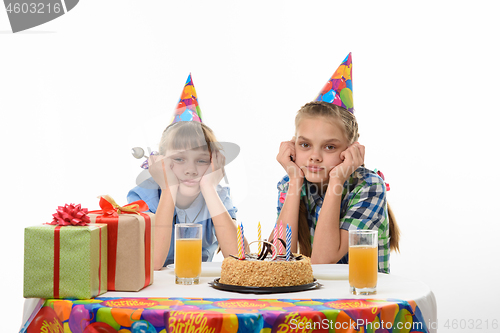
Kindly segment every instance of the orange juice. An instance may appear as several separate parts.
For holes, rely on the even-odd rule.
[[[174,259],[175,274],[177,277],[184,278],[194,278],[200,275],[201,271],[201,263],[202,243],[202,239],[177,239],[175,246],[175,261]]]
[[[349,280],[350,286],[357,288],[375,288],[377,284],[378,258],[378,247],[369,247],[361,245],[362,246],[349,246]]]

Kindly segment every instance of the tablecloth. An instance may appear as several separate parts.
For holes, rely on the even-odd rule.
[[[109,292],[94,300],[27,300],[25,307],[26,320],[33,313],[32,309],[43,306],[47,329],[51,327],[54,331],[86,333],[95,332],[131,333],[146,332],[156,333],[177,332],[304,332],[314,330],[329,332],[435,332],[437,311],[435,296],[425,284],[416,280],[389,274],[378,274],[377,295],[366,297],[350,295],[349,290],[347,265],[313,265],[314,275],[322,286],[318,289],[291,293],[257,295],[236,293],[213,289],[208,283],[220,275],[220,263],[204,263],[199,285],[186,286],[174,284],[173,268],[155,272],[155,284],[137,292]],[[30,328],[43,325],[43,320],[38,322],[33,314]],[[20,331],[27,329],[26,323]]]

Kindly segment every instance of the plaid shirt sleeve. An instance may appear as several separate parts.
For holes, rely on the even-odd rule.
[[[340,220],[340,228],[345,230],[354,229],[365,229],[378,230],[379,238],[379,272],[389,273],[389,232],[387,214],[387,207],[386,190],[385,185],[381,179],[375,175],[368,175],[344,200],[348,200],[346,210]]]

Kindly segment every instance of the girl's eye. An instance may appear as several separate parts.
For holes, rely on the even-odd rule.
[[[199,160],[198,163],[201,164],[209,164],[210,162],[211,161],[203,160]]]
[[[309,146],[309,144],[307,143],[300,143],[299,146],[303,148],[308,148]]]
[[[176,162],[181,163],[179,162],[183,162],[183,159],[181,158],[174,158],[173,160]]]
[[[328,145],[324,148],[327,150],[334,150],[335,148],[336,147],[332,145]]]

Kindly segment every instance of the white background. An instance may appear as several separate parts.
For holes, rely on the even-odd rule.
[[[192,73],[205,123],[214,130],[220,141],[236,142],[241,148],[240,156],[226,168],[233,198],[249,239],[255,239],[258,220],[267,236],[274,222],[277,196],[276,183],[285,174],[275,159],[280,142],[293,136],[295,112],[317,94],[347,54],[352,51],[354,103],[360,128],[360,142],[366,146],[366,166],[383,170],[392,188],[388,195],[402,230],[401,253],[391,255],[391,272],[427,282],[437,297],[440,332],[449,319],[482,321],[482,332],[492,331],[491,321],[500,320],[498,301],[500,296],[498,191],[497,148],[499,58],[498,34],[500,30],[495,1],[369,2],[327,1],[306,2],[274,1],[99,1],[83,0],[65,16],[22,33],[12,34],[6,12],[0,9],[0,93],[2,160],[1,164],[2,228],[1,236],[2,332],[14,332],[20,327],[22,310],[23,228],[49,221],[57,206],[77,202],[90,209],[98,209],[96,196],[109,193],[120,203],[125,203],[128,190],[134,186],[140,163],[129,154],[133,146],[156,147],[176,105],[188,74]]]

